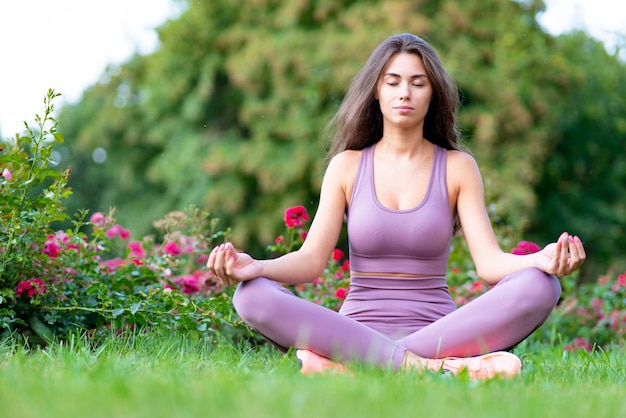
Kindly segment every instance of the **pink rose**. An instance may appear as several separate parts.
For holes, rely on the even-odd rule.
[[[61,250],[61,246],[56,239],[48,239],[44,244],[42,249],[42,253],[47,254],[50,258],[54,258],[58,257],[59,251]]]
[[[177,243],[175,242],[169,242],[163,246],[163,251],[167,254],[171,255],[176,256],[181,254],[181,250]]]
[[[11,180],[12,178],[12,174],[10,170],[6,168],[4,168],[2,172],[2,177],[6,179],[7,180]]]
[[[198,293],[200,289],[200,286],[196,277],[192,275],[184,276],[173,280],[173,282],[181,287],[181,292],[184,294],[189,294]]]
[[[90,223],[103,227],[105,224],[107,220],[104,214],[100,212],[95,212],[90,218]]]
[[[128,248],[130,249],[130,257],[141,259],[145,257],[145,250],[144,250],[140,241],[133,241],[128,244]]]

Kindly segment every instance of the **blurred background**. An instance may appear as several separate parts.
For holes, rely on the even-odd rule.
[[[283,209],[300,204],[315,214],[327,143],[323,130],[339,105],[349,82],[378,42],[397,32],[413,32],[432,43],[458,84],[463,98],[461,117],[464,139],[481,167],[491,217],[505,251],[523,238],[543,245],[556,239],[563,230],[582,236],[590,256],[582,277],[626,268],[626,199],[626,59],[623,49],[626,31],[618,20],[626,1],[506,0],[251,0],[41,1],[28,0],[0,5],[0,133],[7,138],[22,130],[21,120],[32,120],[48,87],[64,94],[58,108],[59,127],[66,141],[55,153],[61,167],[71,166],[73,196],[67,200],[68,213],[85,207],[93,212],[117,208],[117,219],[136,236],[152,232],[152,223],[167,213],[194,204],[220,218],[222,227],[232,227],[234,243],[260,257],[282,228]]]

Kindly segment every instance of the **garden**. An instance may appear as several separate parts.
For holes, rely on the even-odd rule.
[[[127,227],[117,222],[114,207],[106,213],[82,211],[69,215],[63,202],[73,193],[67,183],[72,171],[56,169],[55,146],[65,141],[54,117],[55,90],[45,95],[43,110],[25,132],[0,143],[0,417],[134,416],[260,416],[480,416],[615,417],[626,413],[623,389],[626,379],[624,345],[626,330],[626,272],[607,272],[591,282],[580,283],[576,274],[562,279],[563,297],[547,322],[514,350],[524,362],[523,376],[510,380],[471,381],[462,375],[452,378],[431,373],[399,374],[356,366],[352,375],[301,376],[292,352],[284,355],[255,335],[240,319],[231,306],[232,287],[222,287],[205,266],[210,249],[231,237],[231,230],[207,212],[191,205],[153,222],[156,233],[135,238]],[[339,247],[333,251],[323,275],[311,283],[291,287],[297,295],[338,310],[349,289],[349,259]],[[454,238],[449,267],[449,290],[459,307],[488,290],[488,286],[477,277],[462,238]],[[284,232],[266,246],[271,257],[297,248],[306,238],[309,215],[304,205],[285,208]],[[538,244],[522,240],[509,251],[519,254],[537,252]],[[59,229],[60,224],[72,224],[71,228]]]

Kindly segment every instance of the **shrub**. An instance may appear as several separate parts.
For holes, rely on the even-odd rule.
[[[539,331],[535,337],[542,341],[552,343],[559,342],[563,344],[565,350],[572,350],[583,349],[590,352],[595,348],[609,349],[614,346],[623,346],[626,336],[626,272],[621,274],[612,273],[599,277],[595,283],[587,283],[577,284],[575,275],[562,279],[564,291],[562,299],[557,307],[547,322]]]
[[[94,336],[112,330],[116,332],[157,326],[187,332],[195,332],[204,337],[227,333],[231,338],[246,330],[231,309],[229,290],[222,289],[205,267],[208,250],[215,241],[228,235],[228,231],[216,231],[217,220],[191,206],[184,212],[173,212],[154,224],[159,235],[133,240],[129,230],[115,222],[113,209],[107,214],[95,213],[87,220],[87,211],[81,211],[72,218],[65,214],[62,201],[72,193],[66,186],[70,171],[58,172],[54,170],[53,145],[64,140],[56,128],[53,100],[60,95],[51,90],[45,95],[43,116],[36,115],[37,126],[33,128],[26,124],[26,133],[1,143],[0,155],[0,333],[19,335],[39,343],[60,338],[78,329],[87,330]],[[52,227],[54,222],[71,220],[73,229],[55,231]]]

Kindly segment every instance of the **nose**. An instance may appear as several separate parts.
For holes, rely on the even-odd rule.
[[[404,101],[405,100],[409,100],[411,95],[410,86],[407,84],[405,84],[403,83],[400,88],[400,100]]]

